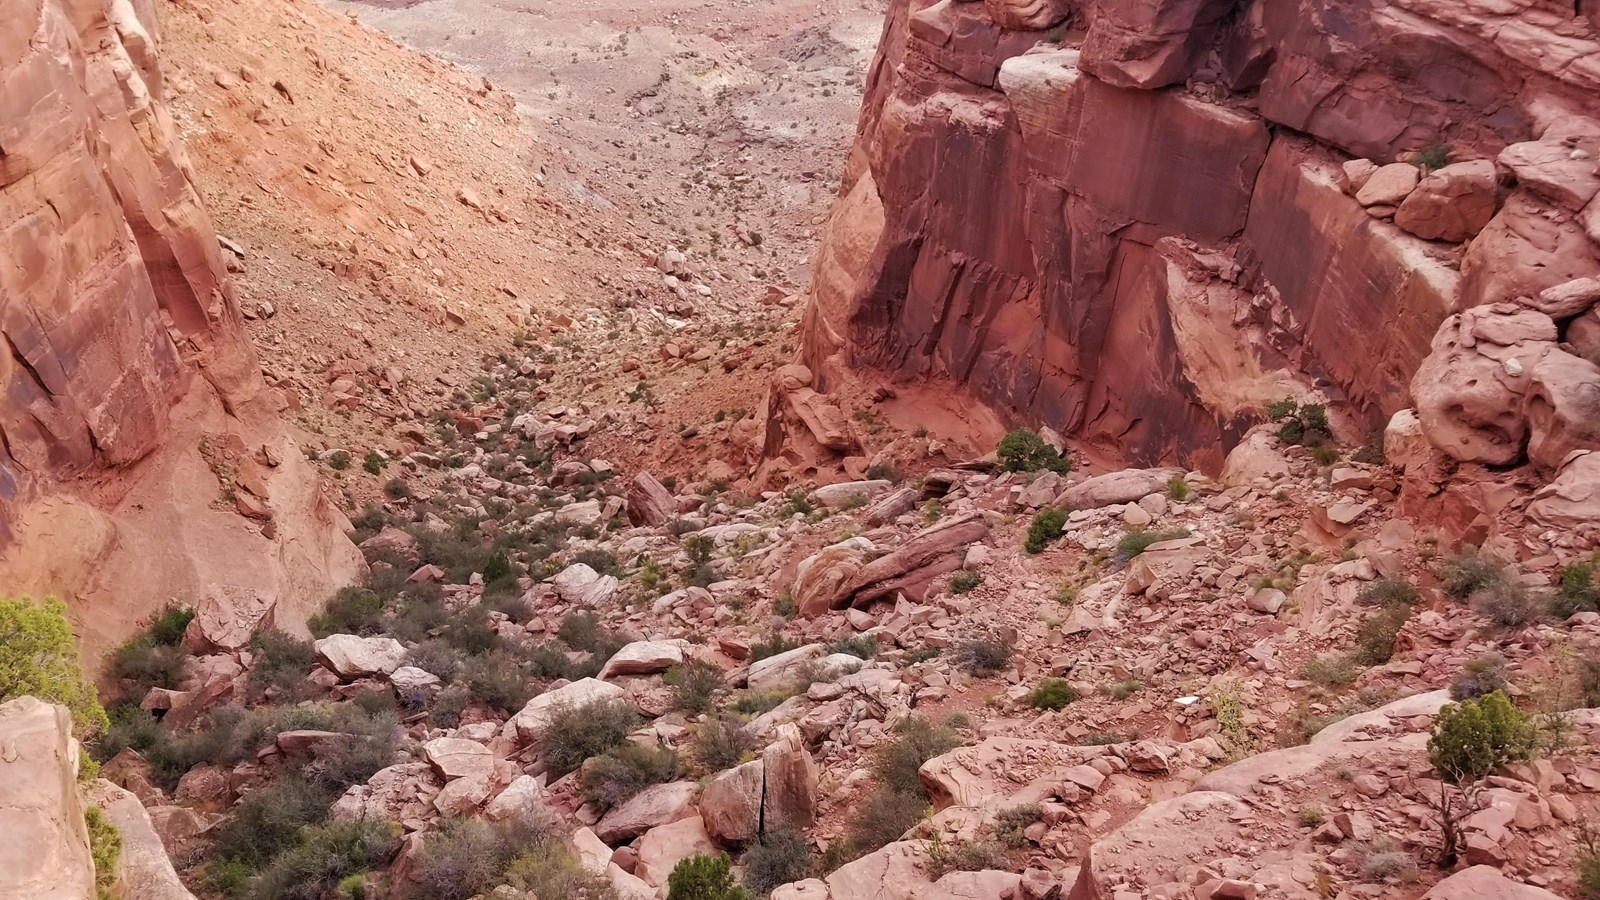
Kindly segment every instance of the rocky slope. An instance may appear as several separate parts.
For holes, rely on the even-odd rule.
[[[0,571],[10,593],[69,597],[88,653],[94,656],[124,638],[139,619],[170,599],[227,604],[248,596],[273,598],[286,621],[300,620],[364,567],[343,533],[345,516],[322,495],[317,479],[277,418],[286,398],[263,384],[217,242],[165,100],[154,9],[148,4],[20,1],[5,4],[0,65],[0,236],[9,264],[0,271],[0,378],[7,399],[0,413]]]
[[[1270,400],[1320,393],[1346,436],[1356,441],[1426,395],[1407,388],[1432,350],[1438,327],[1455,311],[1522,298],[1600,270],[1600,206],[1594,204],[1600,40],[1591,12],[1552,0],[1511,3],[1357,2],[977,2],[895,3],[886,22],[841,196],[831,220],[808,306],[805,355],[820,388],[851,382],[850,369],[874,370],[907,395],[928,396],[956,386],[1006,420],[1044,424],[1072,437],[1100,459],[1146,464],[1175,460],[1212,470]],[[1592,330],[1575,306],[1553,316],[1577,357],[1594,356]],[[1520,433],[1507,435],[1495,466],[1520,462]],[[1485,403],[1509,417],[1523,419],[1520,398]],[[1451,451],[1425,413],[1432,441]],[[1439,406],[1472,405],[1457,393]]]

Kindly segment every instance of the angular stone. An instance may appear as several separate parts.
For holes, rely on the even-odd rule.
[[[379,674],[388,675],[402,666],[406,655],[406,648],[396,640],[386,637],[363,637],[345,634],[336,634],[314,641],[313,649],[324,665],[343,678],[356,678]]]

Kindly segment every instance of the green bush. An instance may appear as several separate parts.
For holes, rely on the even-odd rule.
[[[766,640],[752,645],[747,662],[752,663],[798,648],[801,644],[787,639],[779,633],[774,633]]]
[[[1396,602],[1414,606],[1420,598],[1417,589],[1407,581],[1392,579],[1379,579],[1363,587],[1356,598],[1361,605],[1386,607]]]
[[[584,797],[589,804],[602,813],[630,799],[648,786],[672,781],[676,777],[678,765],[676,753],[669,749],[626,742],[611,752],[592,761],[584,770],[582,781]]]
[[[1070,462],[1051,446],[1038,433],[1025,429],[1017,429],[1010,432],[999,442],[996,452],[1006,472],[1030,472],[1046,470],[1064,474],[1070,471]]]
[[[744,888],[735,884],[728,858],[722,855],[712,856],[698,854],[680,861],[669,876],[667,900],[750,900],[750,895]]]
[[[1067,513],[1063,510],[1051,507],[1040,511],[1032,519],[1023,548],[1030,554],[1039,554],[1052,542],[1062,536],[1067,519]]]
[[[1590,846],[1582,850],[1578,855],[1576,866],[1576,874],[1579,900],[1600,900],[1600,849]]]
[[[1025,803],[1001,809],[996,815],[993,829],[997,840],[1003,845],[1012,849],[1020,849],[1026,841],[1025,832],[1028,827],[1039,821],[1045,813],[1038,803]]]
[[[1506,628],[1516,628],[1538,619],[1544,610],[1543,605],[1519,582],[1508,578],[1488,585],[1469,596],[1469,604],[1473,610],[1497,625]]]
[[[1463,667],[1463,671],[1451,684],[1449,690],[1452,699],[1458,701],[1477,698],[1505,689],[1509,686],[1506,659],[1498,653],[1487,652],[1471,660]]]
[[[542,836],[535,841],[532,849],[526,850],[511,863],[506,874],[506,882],[519,890],[530,892],[535,900],[554,898],[561,900],[619,900],[618,894],[607,878],[588,872],[565,842]]]
[[[918,772],[924,763],[953,749],[961,744],[960,736],[951,728],[937,726],[914,714],[895,725],[895,739],[879,747],[874,754],[871,769],[881,784],[896,792],[917,794],[925,803],[927,796]]]
[[[970,635],[958,643],[953,651],[952,659],[957,666],[967,673],[981,677],[995,674],[1009,665],[1014,649],[1011,643],[993,632],[982,631]]]
[[[441,640],[432,638],[417,643],[406,652],[405,664],[437,676],[445,683],[452,681],[459,674],[464,663],[463,653]]]
[[[130,703],[139,704],[152,688],[176,689],[183,683],[184,665],[188,655],[181,646],[157,644],[148,633],[134,638],[117,649],[108,664],[108,674],[119,685],[121,697]]]
[[[1164,541],[1177,539],[1190,536],[1190,532],[1183,528],[1159,531],[1154,531],[1142,528],[1134,528],[1125,533],[1116,546],[1116,554],[1122,561],[1130,560],[1139,555],[1154,544]]]
[[[1357,648],[1353,655],[1355,662],[1364,665],[1379,665],[1389,662],[1394,654],[1399,633],[1411,617],[1414,608],[1406,602],[1391,601],[1378,612],[1364,620],[1358,628],[1357,639]]]
[[[1175,501],[1181,502],[1191,497],[1192,491],[1186,479],[1180,475],[1175,475],[1169,479],[1166,486],[1169,497]]]
[[[1043,678],[1030,694],[1028,700],[1029,704],[1035,708],[1050,710],[1060,710],[1079,698],[1079,693],[1065,679],[1055,678]]]
[[[71,713],[75,731],[81,739],[105,731],[109,723],[92,684],[86,679],[80,666],[64,602],[49,597],[40,605],[26,599],[0,599],[0,703],[28,694],[64,706]]]
[[[300,835],[298,842],[275,857],[251,886],[249,893],[252,900],[322,900],[330,890],[350,877],[383,866],[399,846],[399,829],[393,823],[372,820],[349,822],[332,822],[306,828]]]
[[[536,693],[530,682],[524,662],[512,652],[497,649],[468,659],[462,668],[462,678],[477,699],[502,713],[513,714],[521,710]]]
[[[114,891],[119,875],[118,868],[123,848],[122,834],[104,815],[100,808],[90,805],[83,811],[88,832],[90,850],[95,873],[96,892],[99,900],[110,900],[115,896]]]
[[[1445,592],[1458,599],[1465,599],[1485,588],[1507,581],[1507,574],[1503,565],[1492,558],[1481,554],[1474,549],[1469,549],[1447,559],[1441,567],[1440,576]]]
[[[181,643],[188,626],[195,616],[194,610],[169,603],[151,622],[145,631],[156,646],[175,646]]]
[[[828,650],[830,654],[848,654],[864,660],[870,660],[877,654],[876,638],[871,635],[863,634],[857,634],[838,639],[829,646]]]
[[[341,589],[322,611],[309,619],[308,626],[312,633],[319,638],[335,634],[351,634],[368,636],[380,633],[382,629],[383,600],[376,592],[363,587],[352,586]]]
[[[587,613],[576,613],[565,618],[557,629],[557,637],[569,647],[575,650],[594,652],[600,649],[608,641],[608,634],[594,615]]]
[[[1595,581],[1596,566],[1600,564],[1600,553],[1588,559],[1563,566],[1558,589],[1551,601],[1552,613],[1564,619],[1579,612],[1600,611],[1600,584]]]
[[[279,854],[296,845],[303,829],[324,822],[333,799],[327,791],[303,779],[287,775],[257,790],[235,806],[229,819],[215,833],[214,853],[217,858],[238,863],[252,870],[261,869]]]
[[[1430,761],[1443,778],[1454,783],[1471,781],[1486,775],[1504,762],[1525,757],[1535,745],[1535,729],[1527,717],[1515,708],[1503,692],[1495,691],[1480,698],[1446,705],[1441,709],[1431,730],[1428,745]]]
[[[776,888],[808,877],[812,867],[811,850],[803,834],[789,829],[769,830],[746,850],[741,859],[744,885],[755,895],[765,897]]]
[[[718,666],[695,659],[688,659],[683,664],[670,667],[663,675],[663,683],[672,688],[674,708],[698,714],[711,709],[713,696],[724,687],[723,672]]]
[[[376,450],[369,450],[365,455],[362,463],[364,470],[371,474],[375,475],[380,474],[382,470],[388,461],[387,457]]]
[[[348,469],[351,464],[352,459],[351,455],[348,451],[340,449],[333,452],[327,456],[327,462],[331,468],[342,471]]]
[[[701,724],[696,731],[693,756],[702,771],[708,774],[722,771],[740,763],[754,745],[754,740],[737,718],[727,715],[719,715]]]
[[[970,592],[983,582],[983,575],[974,571],[960,571],[950,577],[948,584],[950,592],[955,595],[962,595]]]
[[[777,707],[794,695],[791,691],[774,690],[773,691],[747,692],[740,695],[734,702],[732,707],[736,712],[747,715],[756,715],[767,712]]]
[[[639,726],[641,719],[637,712],[623,700],[602,700],[579,706],[563,706],[553,710],[543,740],[543,756],[556,778],[575,769],[589,758],[603,755],[622,745],[629,734]]]
[[[384,484],[383,489],[385,495],[392,499],[400,500],[410,497],[412,492],[407,482],[402,478],[395,477],[389,480]]]
[[[311,643],[271,628],[252,635],[250,645],[255,657],[251,675],[251,684],[260,692],[274,691],[282,700],[297,700],[309,695],[314,687],[307,680],[308,673],[318,663]]]
[[[922,820],[929,807],[928,799],[925,793],[896,791],[886,786],[880,786],[871,792],[859,806],[850,824],[842,851],[846,858],[832,860],[842,862],[874,851],[898,839]]]
[[[1312,658],[1302,665],[1300,674],[1303,679],[1324,686],[1341,686],[1353,682],[1359,675],[1359,668],[1351,657],[1333,654]]]
[[[411,873],[414,886],[408,897],[412,900],[466,900],[489,891],[506,881],[512,865],[539,837],[531,827],[514,817],[503,822],[491,823],[481,819],[456,819],[447,821],[442,829],[425,837],[414,858]]]

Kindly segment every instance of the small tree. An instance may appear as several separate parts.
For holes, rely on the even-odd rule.
[[[1051,507],[1043,510],[1036,514],[1031,522],[1024,546],[1025,550],[1031,554],[1037,554],[1043,551],[1047,545],[1062,536],[1067,519],[1067,513],[1063,510]]]
[[[66,707],[72,716],[78,737],[88,737],[108,728],[108,721],[94,688],[85,677],[79,664],[72,632],[66,618],[66,605],[58,599],[49,598],[41,605],[26,599],[0,600],[0,703],[28,695]]]
[[[1008,433],[999,443],[996,452],[1005,471],[1016,472],[1030,472],[1046,470],[1064,474],[1070,470],[1070,462],[1035,432],[1025,429],[1017,429]]]
[[[750,893],[735,883],[728,858],[722,855],[712,856],[698,854],[680,861],[669,876],[667,900],[750,900]]]
[[[1441,709],[1432,728],[1428,745],[1430,761],[1445,780],[1458,784],[1473,781],[1486,775],[1502,763],[1526,756],[1536,744],[1534,730],[1527,717],[1515,708],[1503,692],[1497,690],[1477,699],[1448,704]]]

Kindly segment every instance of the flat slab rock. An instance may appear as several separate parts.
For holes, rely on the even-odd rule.
[[[405,647],[390,637],[363,637],[345,634],[335,634],[314,642],[313,649],[327,667],[345,679],[378,674],[388,675],[402,666],[406,655]]]

